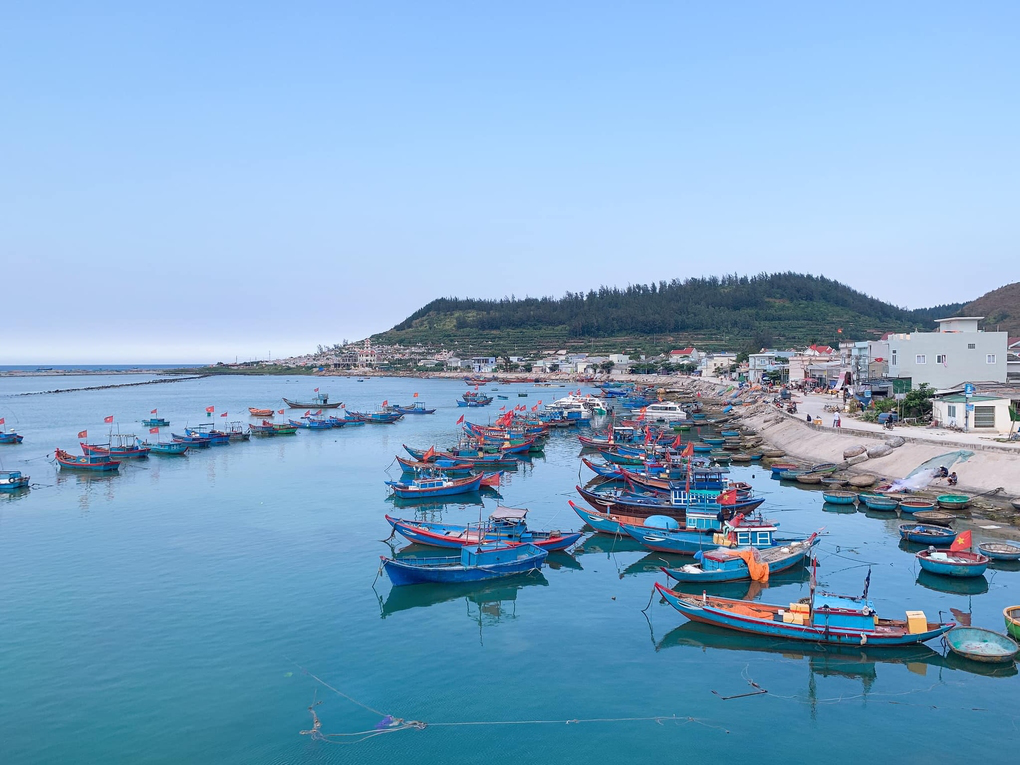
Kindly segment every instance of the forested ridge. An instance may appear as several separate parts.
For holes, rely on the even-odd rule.
[[[548,338],[566,341],[655,336],[686,337],[721,346],[758,337],[782,344],[814,340],[867,339],[883,332],[934,328],[933,319],[956,313],[963,304],[909,310],[886,303],[826,277],[786,272],[753,276],[707,277],[629,285],[624,288],[604,286],[586,293],[566,293],[563,297],[517,298],[512,295],[496,301],[450,297],[433,300],[387,332],[375,336],[380,342],[420,342],[447,346],[468,345],[509,332],[518,343]]]

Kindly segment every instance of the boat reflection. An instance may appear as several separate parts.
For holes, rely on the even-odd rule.
[[[596,534],[584,540],[582,544],[574,550],[574,555],[583,555],[596,554],[608,556],[615,553],[636,552],[647,551],[638,541],[629,536],[621,537],[615,537],[611,535]],[[592,529],[586,525],[582,527],[586,532]]]
[[[984,576],[976,577],[949,577],[936,574],[923,570],[919,570],[917,580],[917,584],[931,590],[948,594],[969,595],[976,595],[986,593],[990,585]]]
[[[464,598],[469,616],[473,613],[481,620],[496,623],[505,617],[516,618],[515,606],[518,592],[525,587],[546,586],[550,583],[540,571],[534,571],[514,577],[490,582],[456,584],[429,584],[391,588],[385,600],[380,596],[380,616],[384,619],[398,612],[431,606]]]
[[[822,507],[822,512],[837,514],[857,514],[857,507],[853,504],[839,504],[827,502],[823,502]]]
[[[742,651],[779,654],[790,660],[807,660],[812,676],[830,677],[835,676],[861,680],[865,696],[877,680],[877,665],[882,664],[901,664],[914,674],[926,676],[930,668],[958,670],[989,677],[1010,677],[1019,674],[1015,664],[997,665],[968,661],[950,653],[945,656],[925,645],[896,647],[867,650],[848,646],[824,646],[817,644],[764,638],[742,634],[710,625],[688,622],[673,629],[657,642],[653,641],[656,651],[681,646],[709,649]]]
[[[582,564],[571,554],[565,551],[550,551],[546,559],[545,563],[551,570],[583,570]]]

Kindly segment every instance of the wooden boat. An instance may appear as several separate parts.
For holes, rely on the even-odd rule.
[[[774,523],[758,516],[751,516],[720,521],[714,511],[704,511],[688,507],[682,527],[674,518],[655,516],[646,519],[644,525],[621,524],[622,530],[648,549],[659,552],[693,555],[697,552],[722,546],[764,548],[787,545],[799,541],[804,541],[807,537],[796,537],[777,539],[774,534],[777,529]]]
[[[919,551],[915,556],[923,570],[944,576],[955,577],[981,577],[987,568],[990,559],[985,555],[964,550],[956,550],[947,552],[930,549]]]
[[[469,474],[475,466],[470,463],[461,461],[443,460],[437,460],[429,462],[425,462],[418,460],[410,460],[396,455],[396,460],[405,473],[415,474],[425,470],[432,470],[453,476],[463,476]]]
[[[871,510],[892,512],[896,510],[899,505],[899,500],[881,495],[862,493],[858,495],[858,501]]]
[[[957,534],[952,530],[939,526],[929,526],[917,523],[908,523],[899,525],[899,532],[902,539],[913,543],[936,546],[949,546],[955,541]]]
[[[796,476],[797,483],[814,485],[821,484],[822,476],[816,473],[807,472],[809,473],[798,473]]]
[[[693,507],[717,513],[724,508],[727,512],[742,513],[749,513],[764,502],[764,497],[738,496],[733,504],[722,506],[716,500],[719,493],[715,490],[687,490],[682,486],[671,490],[669,496],[636,494],[632,492],[611,491],[597,492],[578,486],[574,486],[581,497],[596,510],[644,517],[662,514],[667,510]]]
[[[156,455],[177,456],[185,454],[189,449],[189,444],[181,442],[157,442],[155,443],[145,442],[141,445],[149,449],[150,453]]]
[[[773,477],[781,477],[781,474],[788,471],[794,471],[798,469],[798,465],[791,463],[774,463],[769,466]]]
[[[970,497],[966,495],[952,494],[944,494],[937,497],[939,507],[950,510],[961,510],[967,507],[970,501]]]
[[[0,470],[0,492],[11,493],[28,487],[30,482],[30,476],[23,475],[21,471],[15,470]]]
[[[117,444],[91,444],[81,443],[80,446],[84,454],[107,455],[118,459],[145,458],[149,455],[149,450],[141,444],[135,436],[122,436]]]
[[[266,409],[251,407],[249,407],[248,410],[251,416],[261,418],[272,418],[274,414],[274,410],[266,408]]]
[[[1020,606],[1008,606],[1003,610],[1003,614],[1007,632],[1015,641],[1020,641]]]
[[[732,461],[740,463],[748,463],[752,461],[752,456],[748,454],[742,453],[738,453],[733,455],[732,456]]]
[[[917,511],[913,513],[913,518],[926,524],[944,526],[949,527],[957,518],[950,513],[934,510],[930,511]]]
[[[768,449],[762,451],[762,455],[766,458],[771,459],[776,459],[781,458],[785,456],[785,452],[781,450],[775,449]]]
[[[857,496],[854,492],[840,491],[822,491],[823,501],[834,504],[847,505],[853,504],[857,501]]]
[[[241,441],[246,441],[250,440],[250,429],[240,421],[234,421],[229,423],[225,432],[230,442]]]
[[[250,426],[251,435],[269,437],[281,435],[296,435],[298,428],[289,423],[282,423],[278,424],[263,420],[261,424],[254,424]]]
[[[633,526],[643,526],[648,518],[657,516],[635,516],[617,513],[606,513],[576,505],[573,501],[568,500],[569,504],[580,519],[598,533],[628,538],[630,537],[622,527],[624,523]],[[663,511],[662,514],[679,522],[685,522],[686,511],[682,509],[674,509],[670,511]]]
[[[546,550],[530,544],[487,543],[480,545],[468,545],[461,547],[460,555],[423,558],[381,558],[383,567],[394,586],[400,586],[427,583],[460,583],[480,581],[510,576],[540,569],[548,554]]]
[[[77,457],[59,448],[54,451],[56,459],[61,469],[66,469],[90,472],[104,472],[115,471],[119,469],[120,462],[112,459],[109,455],[87,453]]]
[[[922,511],[929,511],[934,509],[936,505],[931,501],[920,499],[901,499],[899,505],[900,512],[906,514],[913,514]]]
[[[464,545],[473,545],[479,542],[508,541],[535,545],[550,551],[566,549],[581,538],[580,532],[535,531],[528,529],[525,518],[528,511],[524,509],[498,507],[489,517],[488,522],[480,524],[460,525],[398,519],[385,515],[386,519],[393,529],[412,542],[435,547],[458,548]]]
[[[141,424],[146,427],[167,427],[170,425],[170,421],[160,417],[153,417],[141,421]]]
[[[656,583],[655,588],[667,602],[692,621],[715,625],[726,629],[769,637],[836,645],[866,646],[872,648],[908,645],[922,643],[939,636],[953,628],[955,623],[927,623],[922,612],[908,612],[908,620],[878,619],[872,602],[865,599],[820,592],[814,594],[807,604],[798,603],[790,604],[789,608],[757,602],[682,593]]]
[[[948,632],[944,637],[945,642],[954,653],[970,660],[986,663],[1012,663],[1020,650],[1020,646],[1006,635],[985,629],[972,627],[956,627]]]
[[[820,463],[822,464],[817,464],[809,468],[809,472],[814,473],[833,473],[836,471],[838,466],[834,463]]]
[[[328,408],[332,409],[339,408],[343,402],[333,403],[328,403],[328,394],[317,392],[312,402],[302,402],[292,401],[286,398],[282,398],[289,408],[302,408],[309,409]]]
[[[7,431],[0,431],[0,444],[19,444],[23,442],[23,436],[11,430]]]
[[[433,414],[437,411],[436,408],[427,409],[422,402],[416,402],[408,406],[395,406],[394,409],[401,414],[408,415],[426,415]]]
[[[877,480],[875,476],[867,474],[852,476],[848,481],[848,484],[853,487],[860,488],[865,488],[873,485]]]
[[[479,474],[474,476],[458,479],[453,479],[440,476],[416,478],[408,482],[388,481],[384,482],[392,488],[394,495],[406,499],[411,498],[445,496],[479,491],[483,475]]]
[[[696,553],[694,557],[699,563],[685,565],[679,568],[661,567],[663,572],[677,581],[687,583],[715,583],[739,581],[753,579],[750,570],[740,551],[736,549],[718,548],[719,549]],[[801,542],[795,542],[786,546],[760,549],[749,548],[757,561],[767,567],[767,574],[762,581],[768,581],[769,575],[781,573],[807,561],[817,540],[816,534]]]
[[[229,434],[225,432],[216,430],[210,427],[200,425],[193,428],[185,428],[185,438],[201,438],[208,439],[208,445],[213,446],[229,445],[230,439]],[[178,436],[173,436],[176,441]]]
[[[1013,543],[984,543],[978,545],[978,551],[993,561],[1016,561],[1020,560],[1020,546]]]
[[[212,442],[212,437],[201,433],[186,433],[184,434],[171,434],[172,438],[174,442],[183,443],[194,448],[207,448],[211,446]]]
[[[405,416],[399,412],[386,412],[382,411],[374,412],[358,412],[347,410],[348,417],[370,424],[394,424]]]
[[[309,417],[302,420],[303,421],[288,420],[288,423],[296,428],[300,428],[314,430],[328,430],[333,429],[334,425],[329,419],[324,419]]]
[[[823,485],[837,489],[847,484],[846,479],[824,474],[820,480]]]

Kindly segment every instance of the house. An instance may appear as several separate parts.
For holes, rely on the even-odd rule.
[[[693,347],[689,347],[682,349],[674,350],[670,351],[668,360],[671,363],[677,364],[698,363],[701,354]]]
[[[932,399],[933,409],[932,419],[941,424],[960,428],[968,432],[985,432],[1001,434],[1009,433],[1013,424],[1010,417],[1010,398],[1002,395],[977,395],[967,396],[960,393],[953,393]]]
[[[1005,383],[1007,375],[1007,332],[981,331],[978,326],[983,317],[954,317],[935,320],[939,327],[938,331],[890,334],[889,339],[889,377],[910,380],[911,387],[915,388],[924,383],[936,389],[953,388],[965,380],[979,380]]]
[[[1007,371],[1007,381],[1014,382],[1020,382],[1020,337],[1008,338],[1007,345]]]
[[[709,353],[703,354],[699,362],[699,370],[703,376],[717,376],[728,373],[731,366],[736,363],[736,354],[728,352],[720,352],[716,353]]]
[[[795,354],[791,351],[779,351],[771,349],[763,349],[758,353],[748,355],[747,380],[752,383],[760,383],[765,375],[778,372],[784,377],[788,375],[790,360]]]

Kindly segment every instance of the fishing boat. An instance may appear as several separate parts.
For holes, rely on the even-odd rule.
[[[208,426],[200,425],[193,428],[185,428],[185,438],[207,438],[209,446],[215,446],[228,445],[230,442],[230,437],[228,433],[214,429]],[[174,436],[175,441],[178,438]]]
[[[280,435],[296,435],[298,428],[289,423],[282,423],[278,424],[263,420],[261,424],[256,424],[250,425],[250,433],[255,436],[270,437]]]
[[[54,451],[56,459],[61,469],[66,469],[90,472],[104,472],[115,471],[119,469],[120,462],[111,458],[108,454],[91,454],[87,453],[80,456],[73,455],[59,448]]]
[[[1002,543],[993,542],[978,544],[978,550],[992,561],[1008,562],[1015,561],[1020,561],[1020,543]]]
[[[843,491],[822,491],[823,501],[833,504],[848,505],[856,503],[857,495],[853,492]]]
[[[442,476],[422,476],[407,482],[397,481],[385,481],[386,485],[390,486],[395,496],[406,499],[424,497],[446,496],[479,491],[483,475],[478,475],[457,479],[449,478]]]
[[[426,408],[422,402],[415,402],[409,406],[402,406],[398,405],[394,407],[395,411],[405,415],[426,415],[433,414],[437,411],[436,408]]]
[[[664,510],[694,507],[717,513],[724,507],[716,501],[720,494],[714,490],[686,490],[683,486],[672,489],[668,496],[639,494],[632,492],[610,491],[597,492],[578,486],[574,486],[581,497],[597,510],[646,517],[650,515],[663,514]],[[725,507],[729,511],[748,513],[761,505],[764,501],[764,497],[756,497],[737,493],[736,499]]]
[[[143,446],[134,434],[110,434],[111,441],[106,444],[95,444],[79,443],[83,453],[88,454],[105,455],[119,459],[144,458],[148,456],[150,450]]]
[[[272,418],[274,414],[274,410],[266,408],[265,409],[252,407],[249,407],[248,410],[251,416],[261,418]]]
[[[167,427],[170,425],[170,421],[160,417],[153,417],[141,421],[141,424],[146,427]]]
[[[4,431],[0,431],[0,444],[18,444],[22,443],[24,439],[23,436],[12,430],[8,430]]]
[[[644,413],[647,419],[654,421],[662,421],[670,423],[675,422],[681,422],[688,419],[688,414],[679,404],[672,402],[660,402],[647,405],[644,409]]]
[[[459,407],[483,407],[492,403],[493,398],[489,397],[473,397],[475,398],[464,399],[460,399],[456,402]]]
[[[150,453],[156,455],[177,456],[185,454],[189,449],[189,444],[182,442],[175,442],[159,442],[153,443],[147,442],[143,442],[143,446],[149,449]]]
[[[387,412],[383,411],[371,412],[359,412],[347,410],[348,417],[369,424],[392,424],[402,419],[404,415],[399,412]]]
[[[985,629],[972,627],[956,627],[948,632],[944,637],[945,642],[954,653],[970,660],[985,663],[1012,663],[1020,650],[1020,646],[1006,635]]]
[[[241,441],[249,441],[251,436],[250,428],[240,421],[232,421],[227,426],[225,432],[230,442]]]
[[[780,547],[731,549],[725,548],[698,552],[693,556],[697,562],[676,568],[662,567],[662,571],[673,579],[685,583],[717,583],[750,580],[767,582],[770,576],[790,569],[807,561],[817,540],[817,533],[805,540]],[[748,563],[749,557],[756,569],[753,575]]]
[[[899,525],[899,532],[902,539],[913,543],[936,546],[949,546],[955,541],[957,534],[950,529],[939,526],[929,526],[917,523],[908,523]]]
[[[966,495],[952,494],[945,494],[937,496],[938,507],[949,510],[961,510],[967,507],[970,501],[970,497]]]
[[[890,512],[895,511],[899,505],[899,500],[881,495],[873,494],[865,494],[863,493],[858,495],[858,500],[868,508],[872,510]]]
[[[310,402],[304,402],[292,401],[284,397],[282,400],[291,408],[303,408],[307,409],[328,408],[335,409],[341,406],[343,402],[333,403],[328,403],[329,396],[325,393],[319,393],[316,388],[314,399]]]
[[[468,462],[449,460],[436,460],[429,462],[418,460],[411,460],[396,455],[396,460],[404,472],[410,474],[416,474],[424,470],[433,470],[451,476],[461,476],[468,475],[472,470],[474,466]]]
[[[781,463],[777,462],[770,465],[770,470],[773,477],[781,477],[784,472],[797,470],[799,466],[792,463]]]
[[[847,481],[843,478],[830,475],[823,475],[821,479],[822,484],[833,489],[838,489],[846,485]]]
[[[1014,640],[1020,642],[1020,606],[1008,606],[1003,610],[1003,614],[1007,632]]]
[[[15,470],[0,470],[0,492],[11,493],[29,486],[31,476],[23,475],[21,471]]]
[[[899,507],[900,512],[904,514],[913,514],[919,512],[935,510],[935,503],[927,500],[907,498],[900,500]]]
[[[938,551],[931,548],[917,552],[915,557],[924,571],[944,576],[965,578],[983,576],[989,562],[989,558],[982,554],[964,550]]]
[[[481,542],[505,541],[533,544],[549,551],[563,550],[577,542],[581,536],[580,532],[542,531],[532,531],[526,524],[527,509],[498,507],[489,517],[488,521],[480,524],[460,525],[398,519],[385,515],[386,519],[393,529],[411,542],[434,547],[456,548]]]
[[[211,436],[199,433],[190,433],[186,432],[185,434],[171,434],[173,441],[179,443],[183,443],[191,447],[198,448],[207,448],[211,446],[212,442]]]
[[[717,513],[687,508],[683,528],[675,519],[664,516],[655,516],[646,519],[644,525],[620,524],[623,531],[650,550],[685,555],[693,555],[698,552],[719,547],[747,547],[764,548],[787,545],[807,539],[807,537],[776,538],[777,525],[759,516],[742,517],[738,515],[727,520],[719,520]]]
[[[934,510],[928,511],[916,511],[912,514],[914,519],[923,523],[931,525],[936,525],[948,527],[956,520],[956,517],[950,513]]]
[[[394,586],[399,586],[429,583],[459,583],[480,581],[510,576],[539,570],[548,553],[545,549],[529,544],[499,543],[462,546],[459,555],[451,556],[420,558],[395,558],[381,557],[383,567]]]
[[[657,516],[634,516],[623,514],[603,512],[579,506],[568,499],[568,503],[578,517],[597,533],[611,535],[619,537],[630,538],[622,526],[625,524],[637,527],[645,524],[647,520]],[[662,514],[679,522],[683,522],[686,516],[686,511],[682,509],[669,511],[662,511]]]
[[[306,417],[300,421],[288,420],[288,423],[296,428],[300,428],[314,430],[328,430],[333,429],[334,425],[329,419],[323,419],[311,417]]]
[[[821,483],[822,477],[820,474],[808,472],[802,472],[795,475],[795,479],[798,483],[805,484],[816,485]]]
[[[731,630],[764,636],[832,645],[866,646],[873,648],[919,644],[940,636],[956,626],[954,622],[930,623],[922,611],[908,611],[905,620],[880,619],[875,612],[874,604],[865,597],[853,597],[813,591],[807,603],[792,603],[787,607],[742,600],[681,593],[656,583],[655,588],[669,604],[689,619]]]

